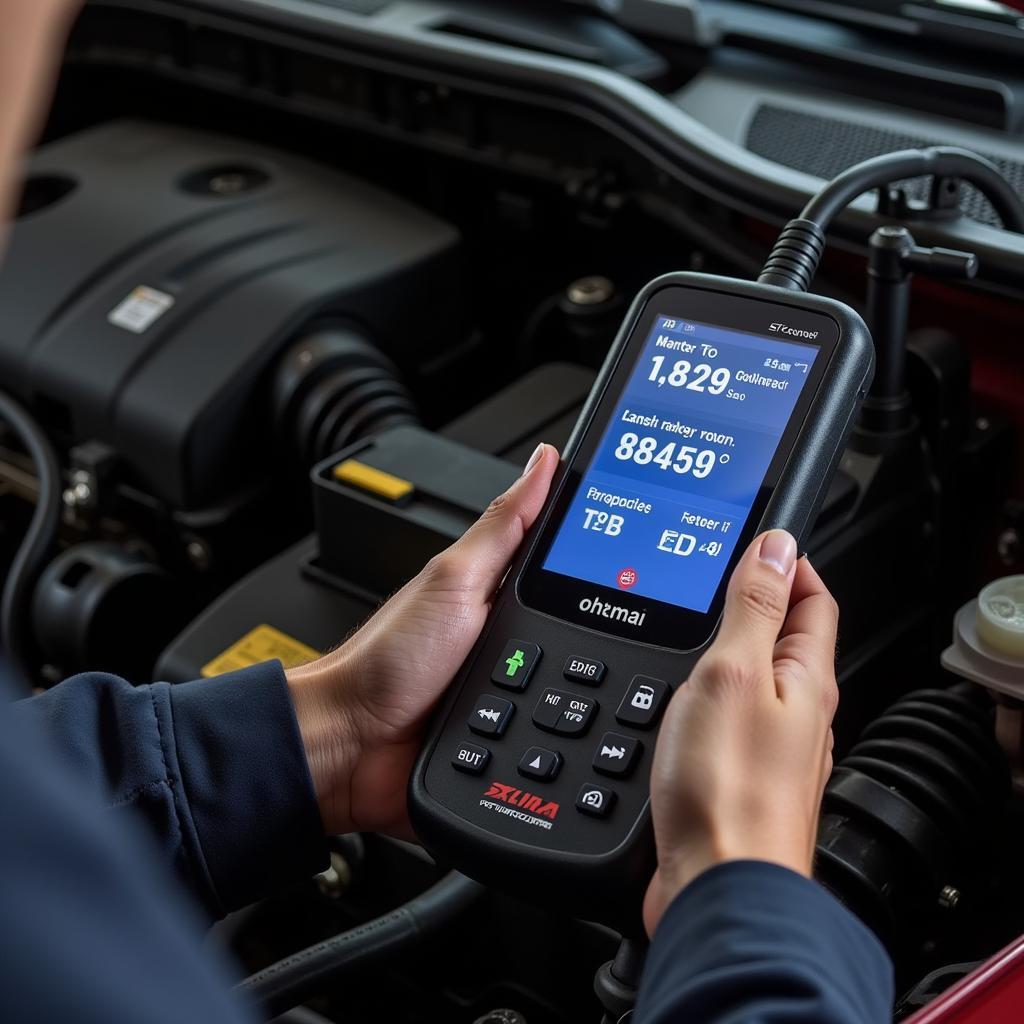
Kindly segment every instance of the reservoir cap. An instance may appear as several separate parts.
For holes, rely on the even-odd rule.
[[[977,599],[976,626],[978,637],[995,651],[1013,657],[1024,658],[1024,575],[1015,575],[1002,578],[992,582],[982,589]]]

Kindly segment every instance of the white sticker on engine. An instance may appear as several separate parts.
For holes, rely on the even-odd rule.
[[[129,331],[139,334],[145,331],[173,306],[175,300],[171,295],[146,286],[138,286],[107,315],[108,322]]]

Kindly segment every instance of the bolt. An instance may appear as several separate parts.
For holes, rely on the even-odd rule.
[[[332,852],[330,856],[330,866],[315,877],[318,885],[323,894],[333,899],[337,899],[345,893],[351,884],[352,876],[351,868],[343,856],[336,852]]]
[[[94,475],[87,470],[79,468],[71,471],[69,475],[70,486],[62,492],[62,503],[72,511],[90,507],[95,504],[96,497]]]
[[[615,287],[612,281],[606,277],[598,275],[593,275],[578,279],[570,284],[566,292],[568,300],[575,305],[582,306],[589,306],[598,305],[611,299],[615,293]]]
[[[1012,566],[1020,560],[1022,553],[1022,537],[1017,529],[1010,527],[1001,532],[997,540],[997,552],[1001,562],[1007,566]]]
[[[93,492],[91,486],[85,482],[77,482],[62,492],[62,502],[68,509],[75,510],[91,505],[93,501]]]
[[[213,176],[208,183],[208,187],[211,192],[218,195],[230,195],[239,193],[247,190],[250,184],[248,176],[240,172],[225,172]]]
[[[940,892],[938,900],[939,905],[942,909],[949,910],[953,910],[957,908],[961,898],[961,894],[959,890],[953,886],[949,885],[945,885]]]
[[[193,567],[200,571],[204,571],[209,568],[211,561],[211,552],[209,547],[202,539],[194,538],[186,544],[185,552],[186,556]]]

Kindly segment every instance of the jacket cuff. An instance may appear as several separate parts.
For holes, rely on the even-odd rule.
[[[328,865],[328,847],[290,693],[281,664],[275,660],[211,679],[173,685],[155,684],[165,709],[171,725],[161,736],[167,760],[175,762],[184,806],[178,809],[186,845],[193,847],[196,873],[209,889],[212,903],[226,913],[246,905],[295,880],[315,874]]]
[[[769,862],[747,860],[722,863],[701,874],[674,899],[660,920],[645,967],[646,1003],[659,1002],[671,993],[680,993],[712,976],[731,975],[733,986],[741,986],[748,975],[789,973],[809,991],[819,987],[826,1006],[845,1008],[845,1012],[811,1014],[807,1019],[872,1021],[890,1018],[894,985],[891,959],[876,936],[819,884],[791,870]]]

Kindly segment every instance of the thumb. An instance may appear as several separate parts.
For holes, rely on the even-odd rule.
[[[494,499],[484,513],[462,537],[438,558],[444,563],[445,577],[459,580],[460,589],[471,591],[484,601],[488,600],[498,586],[516,552],[543,506],[559,461],[557,450],[551,445],[541,444],[533,453],[523,473],[509,489]]]
[[[771,669],[773,649],[787,616],[797,556],[797,543],[785,530],[771,530],[755,538],[737,565],[728,587],[721,627],[715,643],[734,657],[756,667]]]

